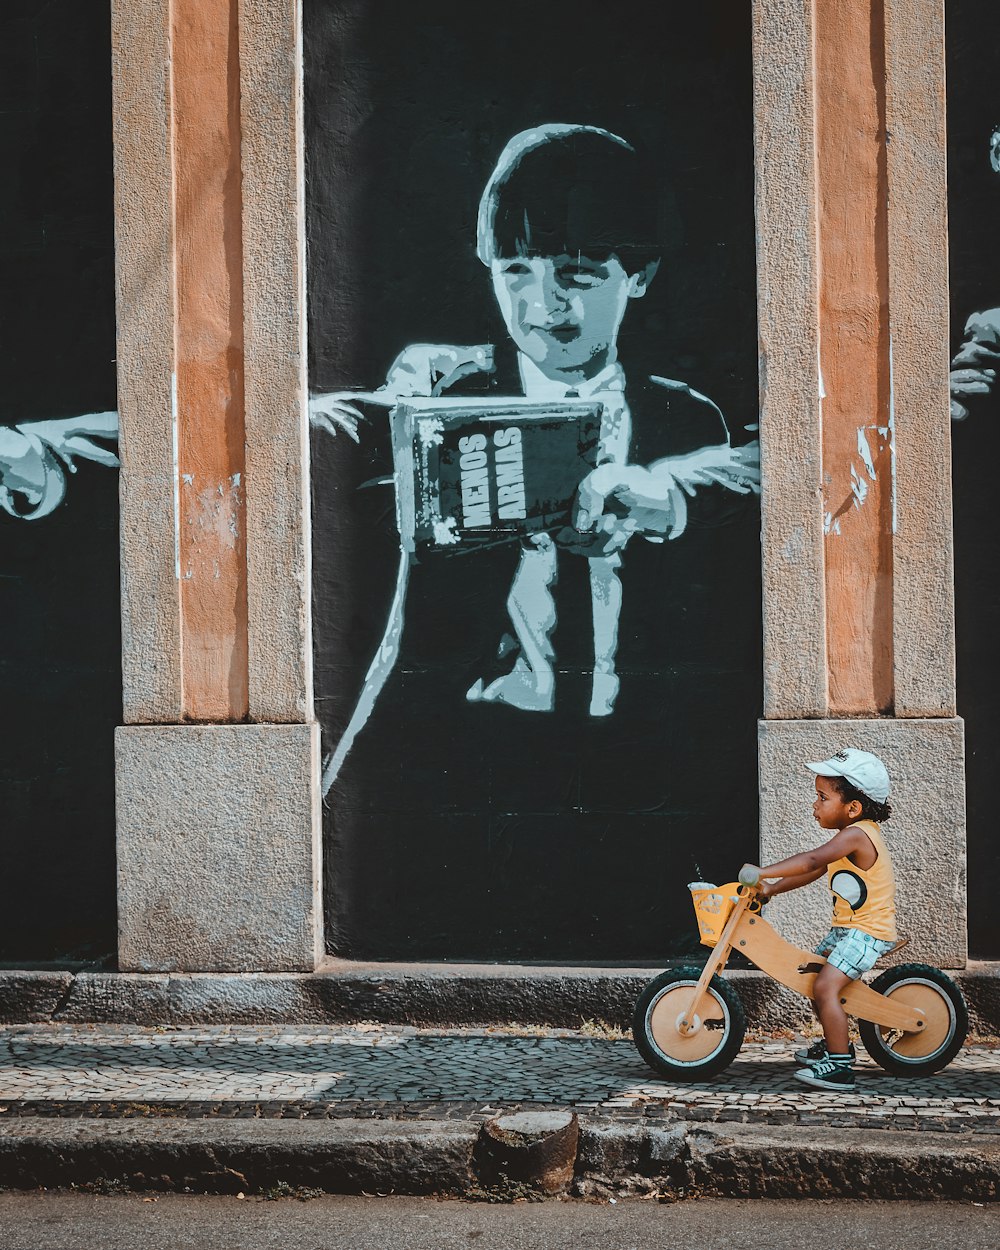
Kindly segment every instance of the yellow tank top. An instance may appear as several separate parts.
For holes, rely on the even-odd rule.
[[[833,895],[833,926],[859,929],[880,940],[895,941],[897,936],[895,925],[895,883],[892,863],[878,824],[867,819],[854,824],[868,835],[877,853],[877,859],[870,869],[862,870],[846,857],[840,859],[828,865],[828,883]]]

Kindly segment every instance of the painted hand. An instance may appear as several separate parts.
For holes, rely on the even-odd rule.
[[[609,514],[605,514],[599,517],[593,530],[584,534],[577,528],[565,527],[553,534],[553,539],[560,550],[589,558],[612,555],[622,550],[637,531],[639,526],[634,520]]]
[[[351,393],[330,393],[328,394],[311,394],[309,398],[308,409],[310,423],[334,437],[340,433],[345,434],[355,442],[359,443],[358,427],[365,419],[362,413],[350,403]]]
[[[669,459],[670,470],[678,486],[692,497],[699,486],[720,485],[739,494],[760,493],[761,476],[759,441],[754,441],[745,445],[734,447],[728,444],[706,447],[689,454]]]
[[[86,459],[111,468],[119,467],[116,453],[94,439],[113,440],[118,434],[118,412],[105,412],[61,419],[26,422],[14,427],[0,428],[0,507],[11,515],[23,519],[40,519],[52,513],[66,495],[65,472],[76,472],[75,459]]]
[[[92,440],[96,439],[115,440],[118,435],[119,422],[117,412],[110,411],[53,420],[45,420],[25,423],[17,427],[30,438],[36,439],[47,445],[66,465],[71,472],[76,470],[73,462],[74,457],[90,460],[112,468],[119,467],[119,459],[114,451]]]
[[[494,372],[494,347],[489,344],[458,346],[427,344],[413,344],[403,350],[390,367],[383,389],[398,398],[413,396],[437,396],[460,380],[478,372]]]
[[[589,535],[625,535],[624,541],[637,531],[659,535],[666,534],[677,519],[677,487],[665,460],[651,467],[610,463],[599,466],[586,477],[578,489],[574,519],[574,526],[579,533]]]
[[[965,329],[966,341],[954,358],[950,375],[951,416],[955,420],[964,420],[969,414],[969,400],[974,396],[992,394],[995,385],[1000,356],[1000,308],[974,314],[968,319]]]
[[[608,513],[620,523],[631,522],[631,529],[655,537],[677,537],[684,531],[687,515],[685,496],[694,496],[699,488],[719,485],[738,494],[759,494],[761,477],[759,443],[755,441],[738,448],[725,444],[703,448],[683,456],[665,458],[648,467],[636,465],[605,464],[592,471],[579,487],[574,525],[582,533],[599,532],[606,525]]]

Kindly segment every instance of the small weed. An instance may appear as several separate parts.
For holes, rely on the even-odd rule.
[[[815,1032],[818,1036],[821,1032],[818,1027],[814,1030],[810,1025],[807,1029],[796,1029],[781,1027],[762,1029],[756,1029],[748,1028],[745,1039],[748,1043],[766,1044],[781,1041],[800,1041],[804,1033]]]
[[[120,1115],[124,1118],[132,1117],[155,1118],[188,1118],[188,1110],[183,1106],[167,1106],[160,1104],[151,1104],[136,1102],[120,1104]],[[119,1110],[115,1104],[111,1104],[110,1109]]]
[[[658,1191],[655,1195],[656,1200],[662,1204],[669,1204],[700,1199],[703,1195],[703,1191],[700,1186],[691,1185],[689,1186],[681,1186],[676,1189],[667,1189]]]
[[[533,1037],[544,1037],[559,1035],[565,1031],[556,1030],[544,1025],[515,1023],[507,1024],[493,1024],[485,1026],[483,1030],[488,1035],[503,1035]]]
[[[71,1183],[69,1187],[71,1191],[90,1194],[107,1195],[126,1194],[132,1192],[129,1184],[125,1179],[117,1177],[97,1177],[93,1181],[78,1183]]]
[[[970,1030],[967,1036],[965,1044],[995,1048],[1000,1044],[1000,1037],[994,1033],[981,1033]]]
[[[468,1201],[498,1204],[509,1204],[519,1202],[540,1202],[545,1200],[546,1195],[530,1183],[511,1180],[505,1173],[500,1173],[496,1184],[484,1186],[476,1185],[467,1190],[463,1196]]]
[[[283,1180],[279,1180],[272,1186],[262,1191],[261,1196],[264,1201],[277,1201],[283,1199],[293,1198],[303,1202],[322,1197],[324,1192],[322,1189],[304,1186],[294,1186]]]
[[[621,1028],[602,1019],[586,1019],[581,1021],[580,1033],[589,1038],[598,1038],[604,1040],[629,1040],[631,1036],[630,1032]]]

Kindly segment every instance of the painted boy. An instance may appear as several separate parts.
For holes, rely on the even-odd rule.
[[[620,351],[626,314],[647,292],[660,266],[655,199],[634,148],[622,138],[590,125],[547,124],[521,132],[509,140],[482,194],[478,217],[477,256],[488,271],[511,347],[416,344],[405,349],[391,366],[383,390],[395,398],[459,393],[471,384],[534,401],[579,398],[603,405],[598,467],[580,484],[573,526],[524,542],[506,601],[513,634],[498,647],[499,674],[484,673],[466,690],[469,701],[497,702],[528,711],[552,711],[555,699],[556,585],[561,557],[587,558],[593,631],[593,670],[589,711],[593,717],[612,713],[620,684],[616,664],[622,597],[622,552],[637,537],[654,542],[679,538],[700,512],[718,513],[718,495],[745,495],[759,490],[759,445],[733,447],[718,407],[682,383],[634,369],[627,374]],[[333,432],[351,418],[334,397],[316,396],[312,405],[313,421]]]

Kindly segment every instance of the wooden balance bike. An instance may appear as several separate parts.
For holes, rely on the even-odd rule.
[[[770,977],[812,999],[816,976],[826,960],[783,939],[762,915],[758,882],[718,886],[694,882],[690,887],[702,944],[713,949],[704,967],[684,967],[662,973],[647,985],[636,1003],[632,1032],[639,1052],[653,1070],[674,1080],[693,1081],[713,1076],[730,1065],[743,1043],[746,1025],[744,1008],[734,985],[720,976],[732,951],[737,950]],[[852,981],[840,997],[846,1013],[858,1019],[861,1037],[869,1055],[890,1074],[920,1076],[945,1068],[961,1048],[968,1030],[967,1007],[958,985],[936,967],[917,962],[890,967],[870,983]]]

